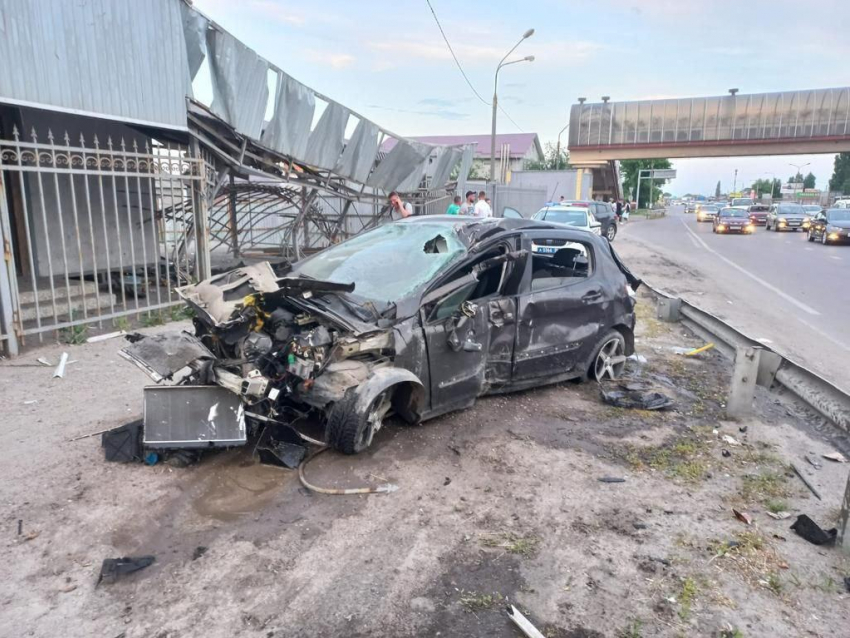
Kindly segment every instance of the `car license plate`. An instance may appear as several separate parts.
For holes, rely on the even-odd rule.
[[[537,246],[539,247],[535,247],[535,252],[545,254],[554,254],[560,249],[556,247],[541,247]]]

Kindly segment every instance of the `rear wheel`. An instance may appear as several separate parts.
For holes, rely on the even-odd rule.
[[[615,238],[617,233],[617,229],[616,225],[612,221],[609,225],[606,231],[606,236],[609,242],[613,242]]]
[[[588,374],[589,378],[598,382],[607,379],[616,379],[620,377],[624,369],[626,360],[625,351],[625,340],[622,334],[615,330],[610,330],[600,341],[595,351]]]

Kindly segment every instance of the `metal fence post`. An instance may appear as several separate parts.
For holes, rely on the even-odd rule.
[[[195,232],[196,254],[196,265],[198,280],[202,281],[211,277],[210,233],[208,209],[208,190],[211,186],[207,183],[206,176],[207,168],[201,151],[199,142],[197,138],[191,137],[191,154],[197,162],[197,168],[200,178],[195,184],[195,204],[193,208],[193,224]],[[210,198],[214,197],[214,192]]]
[[[2,258],[0,258],[0,334],[6,335],[6,351],[9,356],[18,356],[19,348],[16,321],[17,284],[11,233],[4,179],[0,171],[0,238],[2,242]]]
[[[752,347],[740,347],[736,347],[736,353],[726,410],[727,416],[734,418],[741,418],[749,416],[753,410],[753,402],[756,383],[758,373],[761,348]]]
[[[838,544],[845,552],[850,553],[850,474],[848,474],[848,479],[840,514],[838,528],[839,532],[838,539]]]

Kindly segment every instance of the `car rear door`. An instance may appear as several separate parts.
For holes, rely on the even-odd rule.
[[[598,338],[606,302],[592,237],[584,240],[578,232],[548,230],[527,232],[523,238],[523,249],[529,252],[529,261],[518,297],[516,346],[514,357],[513,382],[555,375],[571,371],[588,357]],[[563,249],[584,251],[588,264],[586,276],[545,276],[550,273],[556,275],[562,274],[555,270],[547,270],[547,261]]]

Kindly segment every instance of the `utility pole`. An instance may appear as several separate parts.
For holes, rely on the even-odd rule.
[[[650,166],[650,197],[649,208],[654,210],[654,159]]]
[[[737,179],[738,169],[734,169],[734,177],[732,193],[737,193]]]

